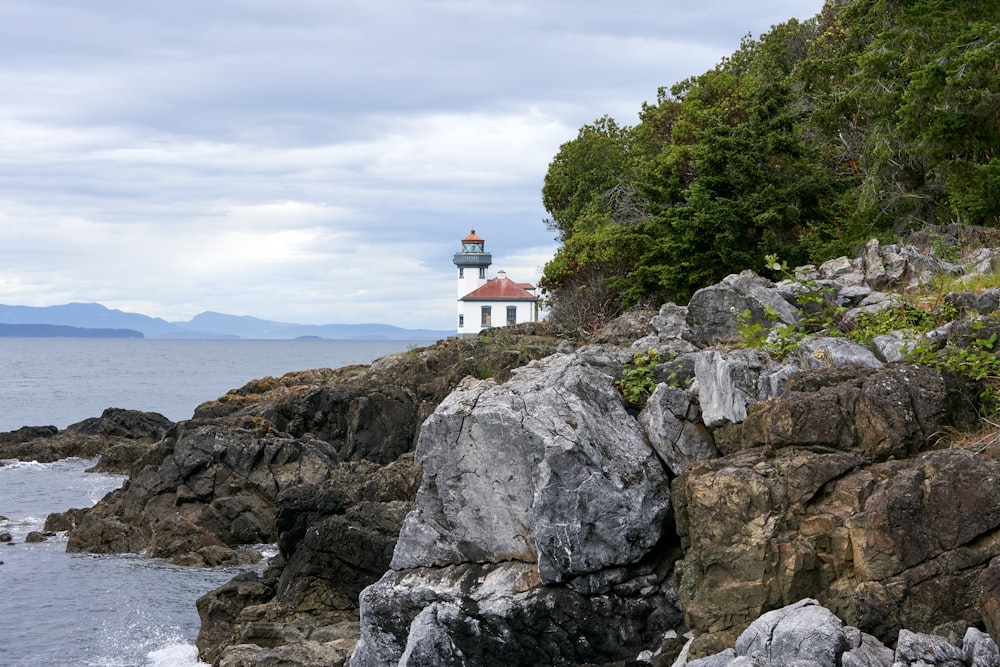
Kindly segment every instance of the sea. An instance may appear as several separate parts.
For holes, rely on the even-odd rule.
[[[125,667],[187,667],[200,665],[194,643],[200,625],[194,601],[242,571],[236,568],[185,568],[137,555],[101,556],[65,553],[66,537],[60,533],[44,542],[26,543],[24,538],[30,531],[40,531],[48,513],[90,506],[123,483],[124,476],[84,472],[95,460],[69,459],[49,464],[0,460],[0,533],[10,533],[12,542],[0,544],[0,664],[6,667],[62,666]],[[429,343],[410,341],[78,339],[0,338],[0,433],[24,426],[53,425],[61,429],[113,407],[157,412],[176,422],[191,417],[196,406],[256,379],[295,371],[370,362],[379,357]],[[267,556],[276,552],[274,545],[255,545]]]

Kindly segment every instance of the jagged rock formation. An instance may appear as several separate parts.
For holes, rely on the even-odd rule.
[[[735,646],[714,655],[687,662],[688,667],[734,667],[746,665],[771,665],[778,667],[809,664],[818,667],[902,667],[909,665],[963,667],[995,667],[1000,665],[1000,649],[990,636],[974,627],[967,627],[956,644],[944,637],[900,629],[895,642],[895,650],[888,648],[875,637],[843,623],[841,619],[812,599],[804,599],[798,602],[764,614],[749,625],[735,641]]]
[[[425,479],[401,533],[389,573],[362,593],[361,637],[352,665],[608,663],[642,655],[668,665],[678,650],[650,640],[650,632],[693,632],[688,657],[705,656],[730,644],[762,613],[814,596],[829,606],[830,629],[856,623],[849,640],[829,629],[810,630],[833,644],[795,640],[817,652],[796,657],[827,665],[879,655],[879,641],[895,641],[902,627],[924,632],[956,623],[983,628],[996,607],[976,592],[996,580],[990,563],[1000,554],[997,532],[1000,497],[993,491],[1000,469],[991,457],[960,449],[936,449],[941,429],[967,426],[976,388],[925,367],[883,361],[872,348],[842,339],[809,336],[783,364],[759,350],[731,349],[748,313],[766,326],[799,320],[796,283],[775,284],[746,272],[696,294],[685,311],[672,303],[645,326],[631,325],[637,339],[627,350],[596,346],[534,363],[502,385],[466,383],[427,420],[418,445],[417,459]],[[959,270],[907,247],[881,247],[872,242],[861,258],[802,269],[850,313],[875,312],[897,301],[876,289],[924,280],[935,271]],[[530,600],[567,591],[582,597],[569,605],[591,615],[590,607],[632,609],[656,598],[655,625],[618,611],[617,624],[598,614],[597,627],[616,627],[614,643],[597,641],[577,625],[572,633],[552,632],[551,613],[537,616]],[[610,391],[634,351],[654,346],[670,354],[669,371],[639,415]],[[618,473],[618,466],[642,459],[659,464],[673,480],[673,506],[681,558],[671,544],[671,523],[655,527],[637,511],[666,492],[634,486],[635,480],[659,479],[649,468]],[[619,551],[605,550],[603,521],[618,525]],[[525,613],[539,619],[537,633],[520,620]],[[610,339],[623,340],[630,325],[618,325]]]
[[[173,426],[173,422],[160,414],[115,408],[107,408],[101,417],[88,419],[72,425],[61,431],[53,426],[26,426],[14,431],[0,434],[0,459],[15,459],[45,463],[71,457],[92,458],[100,456],[101,460],[96,469],[102,472],[128,472],[132,464],[146,452]]]
[[[261,379],[199,408],[193,420],[176,425],[134,465],[128,485],[89,511],[64,517],[87,550],[151,550],[182,562],[207,564],[246,557],[233,547],[245,542],[275,541],[281,552],[261,575],[244,575],[199,600],[201,657],[219,665],[361,665],[672,664],[677,656],[699,665],[816,663],[821,665],[988,664],[1000,629],[1000,445],[988,437],[975,448],[949,447],[942,434],[975,426],[982,386],[905,360],[902,354],[920,337],[912,331],[885,332],[867,345],[817,332],[795,341],[783,358],[734,345],[746,327],[803,323],[814,305],[800,281],[773,282],[746,272],[696,294],[689,304],[623,318],[586,348],[541,337],[532,329],[443,344],[358,367]],[[902,302],[894,293],[938,275],[989,271],[997,252],[984,248],[953,264],[912,246],[871,244],[859,256],[795,270],[840,310],[844,328]],[[978,322],[957,321],[922,337],[928,345],[974,346],[1000,329],[991,314],[1000,300],[989,293],[956,292],[943,301]],[[658,349],[655,389],[643,406],[624,401],[615,384],[627,378],[633,354]]]

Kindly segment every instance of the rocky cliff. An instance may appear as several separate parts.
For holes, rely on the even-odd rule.
[[[926,246],[871,244],[859,256],[799,269],[778,284],[747,272],[697,292],[686,306],[667,304],[654,313],[631,312],[584,347],[543,337],[540,326],[501,331],[382,359],[368,367],[310,371],[257,381],[198,408],[194,419],[174,425],[133,464],[127,485],[89,511],[70,515],[72,548],[90,551],[138,550],[197,566],[248,559],[241,545],[274,541],[281,552],[260,575],[245,574],[199,600],[201,657],[218,665],[491,665],[758,664],[883,665],[900,664],[1000,664],[991,636],[1000,636],[1000,444],[983,411],[995,409],[992,373],[1000,291],[957,287],[921,304],[922,287],[941,277],[991,275],[997,251],[952,247],[948,261]]]

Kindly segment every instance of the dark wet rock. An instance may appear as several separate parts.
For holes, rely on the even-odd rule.
[[[403,664],[536,665],[568,665],[584,663],[603,663],[634,658],[637,646],[657,645],[665,631],[680,624],[679,614],[666,591],[656,584],[632,595],[608,594],[586,595],[564,586],[543,586],[534,566],[527,563],[510,562],[497,565],[459,565],[391,572],[361,595],[362,617],[361,639],[350,662],[356,667],[370,667]]]
[[[137,453],[144,451],[161,438],[173,424],[166,418],[156,413],[109,408],[100,417],[89,419],[72,425],[61,431],[52,426],[26,427],[10,432],[0,434],[0,459],[9,458],[46,463],[71,457],[94,458],[110,452],[111,457],[107,463],[100,463],[94,468],[104,472],[127,472]]]
[[[947,426],[964,426],[964,415],[950,414],[946,380],[937,372],[925,367],[902,364],[875,369],[858,366],[847,367],[840,372],[814,371],[793,376],[788,380],[788,391],[779,397],[757,403],[750,408],[743,424],[744,447],[826,446],[859,452],[872,461],[910,456],[933,444],[933,436]]]
[[[83,517],[79,525],[69,533],[66,550],[72,553],[82,552],[86,553],[105,554],[134,552],[139,550],[145,544],[137,529],[118,520],[101,517],[93,513],[89,513]]]
[[[26,535],[25,540],[26,543],[36,543],[43,542],[47,541],[48,537],[45,533],[37,531],[31,531]]]
[[[60,512],[49,514],[46,518],[43,528],[47,531],[60,532],[71,530],[80,524],[83,517],[88,511],[88,509],[71,509],[64,512]]]

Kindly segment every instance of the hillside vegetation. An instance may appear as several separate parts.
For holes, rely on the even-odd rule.
[[[768,276],[767,254],[796,266],[850,253],[870,237],[893,242],[900,234],[933,225],[1000,226],[1000,166],[993,158],[1000,136],[1000,4],[975,0],[828,0],[821,13],[807,21],[789,20],[756,39],[746,38],[737,50],[711,70],[660,90],[655,104],[643,104],[637,126],[622,126],[607,116],[581,128],[576,138],[563,145],[549,166],[542,193],[548,221],[563,245],[545,268],[541,284],[551,300],[553,322],[567,330],[594,331],[623,308],[638,303],[683,302],[697,289],[747,267]]]

